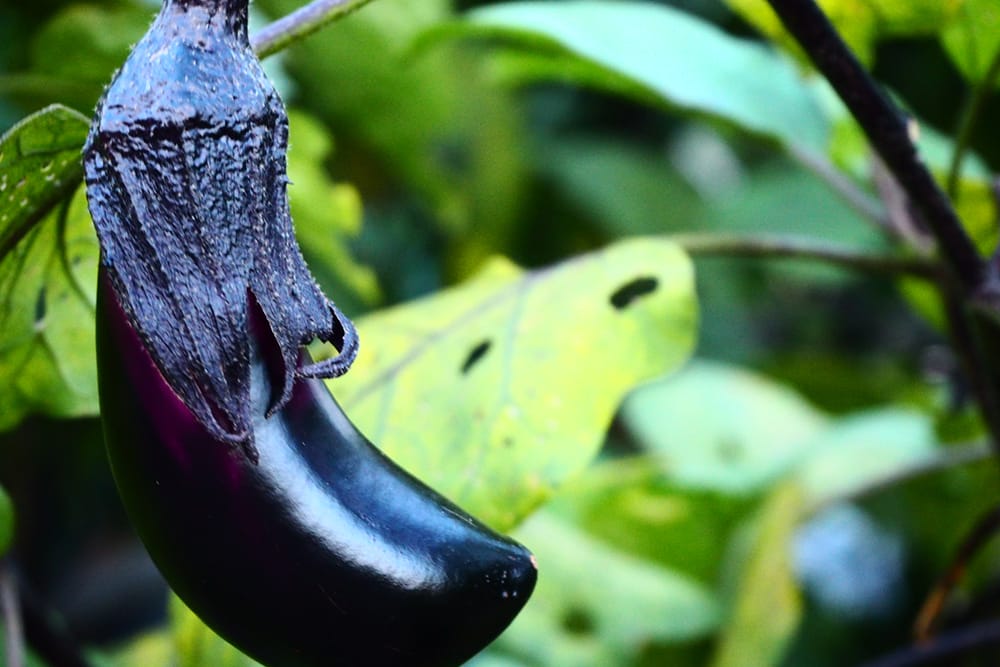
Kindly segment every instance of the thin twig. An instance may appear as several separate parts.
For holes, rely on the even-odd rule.
[[[791,144],[788,148],[788,153],[795,161],[821,179],[855,211],[860,215],[882,228],[886,228],[889,224],[885,209],[876,198],[863,190],[851,179],[838,169],[826,157]]]
[[[914,626],[914,635],[917,640],[925,643],[931,640],[939,617],[951,592],[964,575],[971,560],[1000,530],[1000,507],[994,507],[977,521],[960,545],[946,571],[936,584],[922,606]]]
[[[6,665],[10,667],[24,667],[25,661],[24,636],[20,604],[18,599],[17,584],[9,560],[5,560],[0,563],[0,607],[4,628],[5,651]]]
[[[866,663],[861,667],[916,667],[932,665],[956,665],[960,656],[973,650],[1000,644],[1000,621],[990,619],[990,621],[957,629],[941,635],[929,644],[909,646],[877,660]]]
[[[342,18],[366,4],[371,0],[314,0],[314,1],[264,27],[252,36],[251,45],[260,58],[264,58],[317,31],[329,23]]]
[[[669,239],[677,243],[691,255],[700,256],[729,256],[791,259],[820,261],[845,268],[871,273],[896,275],[903,274],[936,281],[941,277],[941,266],[931,259],[872,253],[822,241],[809,237],[778,235],[761,235],[745,236],[728,234],[702,233],[670,234]]]
[[[969,382],[990,435],[991,445],[1000,459],[1000,396],[990,374],[990,366],[986,361],[982,340],[974,323],[961,297],[948,285],[941,284],[940,289],[940,297],[944,306],[949,333],[964,374]]]
[[[983,78],[977,85],[964,107],[958,126],[953,153],[947,179],[947,193],[954,199],[957,195],[963,161],[971,140],[972,133],[984,108],[986,102],[993,91],[995,82],[1000,74],[1000,48],[995,54],[987,71]]]
[[[934,236],[950,272],[966,293],[975,293],[985,279],[985,265],[949,201],[919,157],[912,136],[911,124],[875,83],[848,48],[813,0],[767,0],[782,22],[845,103],[873,146],[919,210]]]

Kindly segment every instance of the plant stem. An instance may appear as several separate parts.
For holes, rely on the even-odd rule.
[[[914,634],[918,641],[926,642],[931,640],[938,619],[949,595],[962,578],[975,555],[1000,532],[1000,507],[994,507],[977,521],[961,543],[945,573],[939,580],[924,603],[916,621]]]
[[[991,620],[982,623],[966,627],[941,635],[930,644],[910,646],[877,660],[866,663],[862,667],[914,667],[930,665],[956,665],[959,657],[975,649],[1000,645],[1000,621]]]
[[[18,599],[17,584],[9,560],[2,560],[0,564],[0,612],[4,624],[5,656],[7,667],[24,667],[24,637],[20,604]]]
[[[808,237],[777,235],[762,235],[744,236],[729,234],[698,233],[668,235],[689,254],[697,256],[726,256],[780,258],[819,261],[845,268],[871,273],[896,275],[904,274],[935,281],[941,277],[941,266],[933,260],[916,257],[905,257],[865,252]]]
[[[957,197],[962,164],[966,152],[971,141],[971,136],[973,131],[1000,72],[1000,49],[998,49],[983,79],[979,82],[964,108],[958,126],[953,153],[947,180],[947,193],[953,198]]]
[[[912,136],[912,124],[880,89],[851,52],[813,0],[767,0],[782,22],[844,102],[872,144],[920,212],[935,238],[951,275],[961,286],[964,293],[974,293],[985,280],[985,265],[949,201],[919,157]]]
[[[260,58],[264,58],[317,31],[329,23],[342,18],[366,4],[371,0],[312,0],[314,1],[264,27],[251,37],[251,45]]]

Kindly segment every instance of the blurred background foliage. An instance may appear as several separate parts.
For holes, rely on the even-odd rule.
[[[875,253],[926,243],[924,232],[893,220],[893,191],[851,119],[809,67],[761,0],[509,4],[468,0],[379,0],[265,62],[291,111],[290,202],[303,251],[324,288],[385,349],[407,346],[385,322],[414,326],[448,320],[499,285],[541,300],[523,340],[561,347],[569,330],[590,330],[579,348],[609,355],[612,370],[588,356],[536,372],[524,352],[504,352],[510,368],[525,363],[528,426],[510,427],[514,437],[531,440],[552,406],[531,400],[537,388],[554,388],[569,404],[546,446],[552,457],[496,455],[497,431],[467,456],[494,455],[472,488],[441,470],[443,451],[407,437],[405,403],[390,451],[533,548],[542,566],[538,592],[508,632],[470,664],[479,667],[842,665],[864,662],[909,643],[915,612],[976,519],[1000,500],[995,464],[985,455],[983,430],[938,321],[934,295],[913,279],[865,275],[811,262],[694,255],[697,308],[682,287],[637,311],[620,336],[573,296],[608,291],[642,261],[651,275],[683,287],[688,271],[673,250],[596,256],[590,274],[566,261],[636,236],[789,234]],[[0,545],[32,596],[48,605],[99,665],[250,665],[173,599],[129,529],[104,459],[93,391],[92,339],[68,325],[87,321],[95,253],[80,191],[0,264],[0,380]],[[921,149],[942,182],[949,176],[956,129],[997,54],[1000,13],[994,0],[829,0],[821,3],[863,60],[921,124]],[[39,0],[0,3],[0,133],[48,104],[59,103],[90,117],[100,93],[158,9],[153,0]],[[1000,161],[1000,125],[980,121],[969,132],[970,153],[953,189],[963,221],[984,249],[998,238],[993,172]],[[994,617],[1000,609],[996,547],[976,556],[944,616],[945,628]],[[443,433],[461,410],[447,378],[420,380],[507,320],[472,324],[393,389],[435,386]],[[251,9],[256,27],[296,9],[299,0],[257,0]],[[48,295],[49,329],[35,337],[36,300],[11,296]],[[54,136],[79,135],[81,124],[70,115],[46,119]],[[981,119],[1000,114],[1000,96],[983,91]],[[40,268],[29,293],[13,258]],[[387,308],[466,284],[409,310]],[[499,255],[530,271],[556,263],[565,274],[520,273]],[[51,264],[67,247],[79,248],[81,263]],[[621,393],[645,379],[616,412]],[[44,240],[60,229],[56,253]],[[602,386],[619,365],[630,370]],[[837,182],[862,198],[843,198]],[[351,383],[332,388],[352,397]]]

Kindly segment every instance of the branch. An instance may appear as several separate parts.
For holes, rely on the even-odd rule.
[[[1000,530],[1000,507],[995,507],[979,519],[963,540],[944,574],[937,582],[922,606],[914,626],[914,633],[917,640],[925,642],[931,640],[939,617],[951,592],[963,577],[971,560]]]
[[[866,663],[862,667],[914,667],[930,665],[956,665],[958,657],[975,649],[1000,644],[1000,621],[991,620],[982,623],[961,628],[942,635],[929,644],[910,646],[877,660]]]
[[[667,237],[678,244],[692,256],[728,256],[778,258],[819,261],[849,269],[870,273],[895,275],[905,274],[930,280],[938,280],[941,276],[941,266],[933,260],[916,257],[908,257],[871,253],[850,248],[841,245],[798,236],[760,235],[747,236],[707,233],[672,234]]]
[[[355,11],[371,0],[314,0],[311,3],[269,24],[252,36],[251,43],[252,47],[258,56],[262,59],[317,31],[329,23],[338,20]]]
[[[868,139],[920,212],[935,238],[952,277],[958,281],[965,293],[974,293],[985,280],[985,265],[949,201],[918,156],[911,134],[912,124],[878,87],[851,52],[813,0],[767,0],[782,22],[841,98],[864,131]]]
[[[18,599],[17,584],[9,560],[0,561],[0,612],[5,630],[4,635],[6,666],[11,667],[24,667],[24,637],[20,604]]]

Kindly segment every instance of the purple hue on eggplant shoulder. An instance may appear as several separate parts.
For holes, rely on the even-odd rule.
[[[271,417],[265,415],[271,391],[267,361],[254,344],[250,350],[250,411],[259,461],[255,464],[233,447],[220,444],[166,383],[127,318],[106,275],[102,275],[98,303],[98,355],[101,405],[108,451],[114,475],[132,522],[170,585],[207,624],[240,649],[270,667],[457,667],[493,640],[519,612],[532,591],[537,575],[533,558],[524,547],[490,530],[392,463],[357,431],[319,380],[298,380],[286,405]]]

